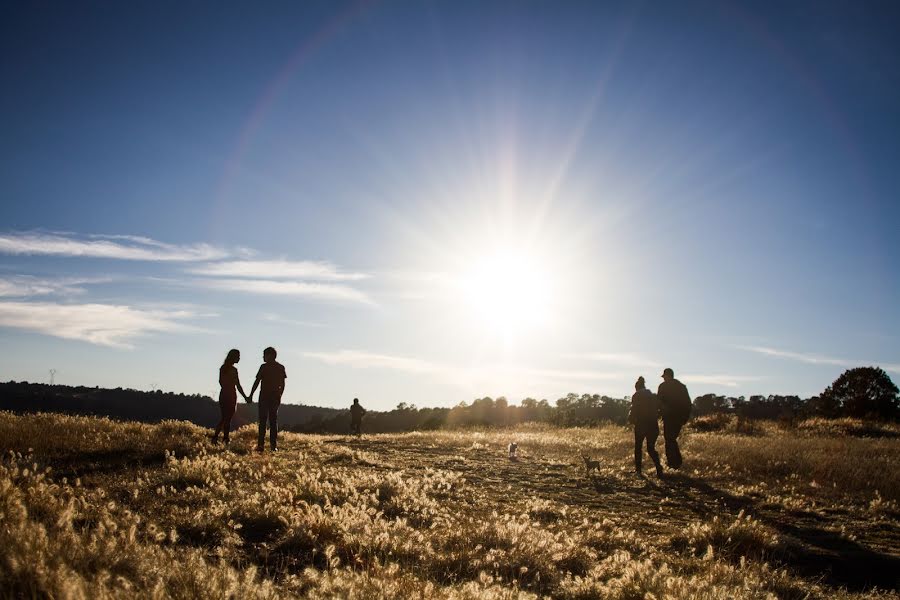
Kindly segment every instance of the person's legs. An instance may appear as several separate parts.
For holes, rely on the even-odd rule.
[[[231,422],[236,411],[236,401],[234,402],[230,402],[223,408],[222,427],[224,435],[224,440],[225,444],[230,444],[230,428]]]
[[[224,408],[222,407],[220,401],[220,420],[217,424],[214,434],[212,438],[213,443],[217,443],[219,435],[223,428],[224,424]]]
[[[273,451],[277,449],[277,435],[278,431],[277,422],[277,415],[280,404],[280,400],[270,400],[268,403],[268,417],[270,429],[270,447]]]
[[[656,450],[655,445],[659,435],[658,427],[647,432],[646,439],[647,447],[647,451],[654,463],[658,475],[662,475],[662,468],[659,455]]]
[[[218,402],[220,410],[220,421],[218,422],[212,439],[213,443],[217,443],[220,432],[222,432],[226,423],[226,416],[228,413],[228,399],[226,398],[220,393]],[[227,440],[228,435],[226,432],[225,436]]]
[[[682,461],[680,450],[677,439],[683,424],[681,422],[673,420],[666,420],[664,423],[664,432],[666,459],[668,466],[672,468],[677,469],[681,467]]]
[[[634,431],[634,457],[635,471],[640,473],[642,468],[642,443],[644,438],[644,434],[639,425],[636,425]]]
[[[267,401],[261,396],[258,402],[258,439],[257,450],[260,451],[264,450],[264,445],[266,429],[266,421],[268,417]]]

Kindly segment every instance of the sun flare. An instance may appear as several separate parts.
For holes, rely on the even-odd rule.
[[[509,249],[504,249],[477,256],[461,278],[462,298],[469,311],[481,325],[495,332],[511,335],[543,325],[548,321],[551,313],[552,283],[545,265],[541,261],[525,252]]]

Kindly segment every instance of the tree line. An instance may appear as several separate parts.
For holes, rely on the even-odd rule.
[[[605,422],[626,425],[631,397],[616,398],[604,395],[570,393],[552,403],[545,399],[526,398],[516,406],[503,397],[483,397],[448,408],[422,408],[402,402],[390,411],[368,411],[363,422],[363,431],[370,433],[481,427],[507,427],[529,422],[545,423],[563,427],[590,426]],[[730,413],[747,420],[796,420],[812,417],[852,417],[891,421],[900,420],[900,399],[897,387],[882,369],[873,366],[847,370],[820,394],[806,399],[790,395],[758,395],[734,397],[712,394],[700,395],[693,400],[692,417],[717,413]],[[0,409],[18,412],[57,412],[103,416],[117,419],[156,422],[167,419],[187,420],[205,427],[213,427],[219,416],[217,403],[208,396],[125,389],[109,389],[14,382],[0,383]],[[279,422],[285,430],[312,433],[347,433],[350,422],[349,410],[284,403],[279,411]],[[256,423],[256,405],[239,404],[234,426]]]

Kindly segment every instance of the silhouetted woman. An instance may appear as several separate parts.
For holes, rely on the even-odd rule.
[[[235,365],[240,359],[240,351],[232,348],[228,353],[219,371],[219,382],[221,389],[219,396],[219,403],[221,414],[221,419],[216,428],[215,433],[212,439],[213,443],[218,443],[219,432],[224,432],[224,443],[229,445],[229,438],[231,422],[236,410],[238,390],[246,401],[247,397],[243,390],[239,380],[238,371]]]

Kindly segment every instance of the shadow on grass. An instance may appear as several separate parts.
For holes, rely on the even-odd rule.
[[[165,464],[165,451],[143,452],[124,452],[120,450],[105,450],[103,451],[82,452],[73,455],[48,461],[52,467],[55,476],[72,478],[93,475],[107,475],[143,467],[158,466]]]
[[[666,475],[666,492],[676,502],[698,513],[709,515],[720,505],[725,507],[729,513],[743,510],[761,523],[798,542],[799,549],[785,565],[803,575],[836,586],[841,586],[853,591],[863,591],[875,587],[888,590],[900,588],[900,557],[876,551],[839,534],[808,523],[809,519],[820,519],[817,515],[800,511],[784,511],[777,509],[765,509],[758,506],[751,500],[738,497],[712,486],[701,479],[682,474]]]

